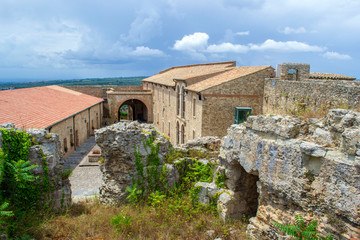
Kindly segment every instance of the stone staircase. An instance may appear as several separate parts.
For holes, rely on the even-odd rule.
[[[96,144],[95,141],[95,136],[90,136],[81,146],[77,147],[75,151],[68,157],[65,159],[65,163],[64,168],[67,169],[71,168],[72,169],[79,165],[79,164],[82,160],[91,150]]]

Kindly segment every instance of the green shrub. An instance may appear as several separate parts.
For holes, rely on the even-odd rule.
[[[313,220],[308,223],[305,222],[302,216],[303,215],[296,215],[295,218],[295,225],[288,224],[288,225],[281,224],[277,222],[274,223],[275,227],[279,229],[285,234],[286,234],[296,238],[294,239],[302,240],[306,240],[321,239],[321,238],[322,237],[318,236],[318,232],[316,229],[318,224],[318,220]],[[324,239],[328,240],[332,240],[334,238],[330,235],[329,235]]]
[[[43,166],[44,175],[41,177],[35,177],[30,171],[37,167],[28,160],[29,148],[33,143],[30,135],[24,131],[19,131],[4,129],[0,129],[2,136],[2,144],[3,148],[0,152],[0,185],[1,189],[0,194],[1,211],[7,215],[1,214],[1,232],[6,232],[10,238],[14,238],[20,236],[28,229],[37,224],[39,224],[42,218],[40,217],[47,205],[45,201],[45,195],[50,191],[50,187],[46,161],[46,157],[43,156]],[[7,207],[7,211],[3,210]]]

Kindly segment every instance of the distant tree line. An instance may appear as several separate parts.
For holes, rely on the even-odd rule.
[[[88,86],[92,85],[109,86],[141,86],[141,80],[147,77],[145,76],[139,76],[137,77],[126,77],[104,78],[95,78],[83,79],[63,80],[41,81],[32,82],[14,83],[0,83],[0,90],[17,89],[24,88],[37,87],[53,85],[66,86]]]

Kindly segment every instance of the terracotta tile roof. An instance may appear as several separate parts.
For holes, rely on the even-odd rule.
[[[34,128],[42,129],[50,126],[72,115],[98,103],[103,101],[103,99],[91,96],[58,86],[53,85],[53,86],[40,87],[12,90],[0,91],[0,125],[11,122],[17,127],[25,129]]]
[[[210,88],[241,77],[269,68],[270,70],[271,66],[252,66],[250,67],[236,67],[230,70],[217,75],[197,83],[190,85],[187,86],[186,89],[191,91],[200,92]]]
[[[173,67],[162,71],[148,78],[141,80],[144,82],[148,82],[160,84],[168,86],[175,86],[174,79],[178,79],[185,80],[187,79],[210,74],[218,72],[222,72],[226,70],[230,69],[236,66],[236,61],[229,61],[231,62],[226,62],[212,63],[192,65]]]
[[[309,78],[312,79],[323,79],[340,80],[355,80],[356,78],[344,75],[328,73],[310,73]]]

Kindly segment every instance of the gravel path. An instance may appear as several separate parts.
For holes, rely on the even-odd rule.
[[[84,199],[84,198],[93,197],[97,194],[99,194],[99,188],[102,184],[102,174],[99,167],[99,164],[95,163],[89,163],[88,160],[87,154],[94,149],[99,149],[95,142],[95,138],[92,136],[75,151],[65,160],[65,168],[72,168],[73,170],[70,180],[72,193],[72,197],[74,202]]]

